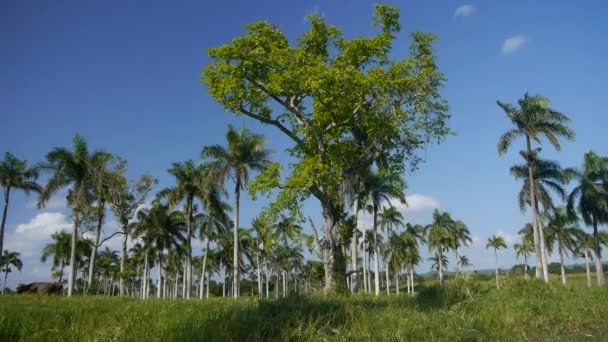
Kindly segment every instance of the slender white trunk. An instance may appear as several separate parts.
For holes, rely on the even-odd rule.
[[[395,282],[396,290],[396,294],[399,295],[400,293],[400,288],[399,290],[400,285],[399,280],[399,273],[401,272],[396,272],[394,276],[395,276]]]
[[[590,270],[589,259],[589,253],[587,248],[584,249],[585,262],[586,270],[587,285],[590,289],[592,286],[592,279]]]
[[[268,301],[269,297],[269,274],[267,265],[267,261],[265,257],[264,262],[265,275],[266,287],[266,298]]]
[[[235,216],[234,241],[233,252],[233,297],[238,299],[239,293],[239,244],[239,234],[238,232],[240,228],[239,225],[240,186],[240,179],[236,183],[235,201],[236,199]]]
[[[357,245],[358,247],[357,234],[358,230],[357,225],[358,219],[357,217],[359,209],[359,202],[357,197],[354,202],[353,209],[355,220],[355,231],[351,240],[351,263],[352,273],[350,278],[350,282],[351,292],[355,294],[358,290],[358,252]]]
[[[207,271],[207,279],[206,294],[206,298],[209,298],[210,288],[210,279],[211,281],[209,273]]]
[[[387,295],[390,295],[390,281],[389,268],[389,264],[387,259],[385,262],[385,266],[386,284],[386,289]]]
[[[411,292],[413,294],[415,293],[414,282],[414,268],[413,265],[410,269]]]
[[[528,277],[528,270],[527,257],[527,253],[524,253],[524,277],[527,281]]]
[[[374,273],[375,295],[378,296],[380,295],[380,285],[379,268],[380,270],[379,261],[379,247],[377,241],[377,209],[374,205],[373,212],[373,222],[374,244]]]
[[[257,275],[258,295],[258,299],[262,299],[262,282],[261,277],[260,266],[259,251],[257,251],[256,254],[256,261]]]
[[[438,251],[438,258],[439,256],[438,265],[438,273],[439,281],[440,285],[443,285],[443,266],[442,259],[443,261],[442,247],[440,247]]]
[[[558,245],[560,256],[560,263],[561,273],[562,283],[565,287],[567,285],[567,281],[565,268],[564,263],[564,252],[561,243],[559,243],[559,247]]]
[[[363,275],[364,291],[365,293],[369,293],[368,289],[367,274],[367,264],[366,259],[365,252],[364,250],[363,259]]]
[[[499,279],[498,262],[497,251],[495,248],[495,253],[496,269],[496,274],[495,272],[496,280],[496,285],[498,289],[499,287]]]
[[[123,235],[122,249],[121,253],[120,268],[121,276],[119,280],[119,284],[120,290],[119,294],[120,296],[124,296],[126,292],[126,287],[125,280],[122,279],[125,277],[125,270],[127,254],[127,239],[128,241],[127,226],[125,225],[122,227]]]
[[[71,245],[70,264],[68,282],[68,287],[67,296],[71,298],[76,280],[76,273],[77,269],[76,260],[76,249],[78,233],[78,220],[79,216],[78,212],[74,210],[73,213],[73,217],[74,217],[72,234],[71,239]]]

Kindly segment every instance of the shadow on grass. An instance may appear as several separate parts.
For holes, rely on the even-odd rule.
[[[337,300],[329,300],[304,297],[294,297],[275,301],[263,301],[257,304],[247,305],[235,305],[209,319],[184,322],[174,329],[169,337],[173,340],[186,341],[192,340],[211,341],[265,341],[303,339],[315,339],[315,337],[331,335],[337,329],[341,329],[348,321],[344,304]]]

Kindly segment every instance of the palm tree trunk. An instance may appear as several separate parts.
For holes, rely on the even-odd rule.
[[[224,276],[224,280],[222,286],[222,297],[225,298],[226,296],[226,285],[227,279],[226,268],[224,265],[223,270]]]
[[[548,253],[546,247],[546,242],[544,232],[544,227],[540,218],[540,216],[537,216],[538,223],[539,237],[541,246],[543,269],[543,276],[546,283],[550,282],[549,281],[548,264],[549,264]],[[539,212],[538,207],[536,210],[537,214]]]
[[[60,273],[58,281],[61,285],[63,278],[64,270],[65,266],[65,262],[64,258],[61,258],[60,265]]]
[[[440,285],[443,285],[443,254],[442,247],[439,247],[438,252],[438,258],[439,256],[438,265],[438,273],[439,281]]]
[[[565,286],[567,285],[567,281],[564,263],[564,252],[561,243],[557,243],[559,244],[558,248],[559,248],[560,257],[560,261],[561,275],[563,285]]]
[[[207,272],[206,275],[207,280],[206,293],[206,298],[209,298],[210,290],[210,284],[211,284],[210,282],[211,280],[209,272]]]
[[[167,297],[167,280],[168,276],[166,268],[165,270],[165,277],[163,279],[163,294],[162,296],[165,300]]]
[[[544,276],[544,257],[542,253],[541,245],[542,241],[540,237],[538,222],[537,215],[538,217],[536,201],[533,166],[530,161],[530,157],[532,153],[530,137],[526,134],[527,152],[527,160],[529,181],[530,201],[530,205],[532,213],[533,238],[535,247],[536,265],[536,277],[540,279],[541,275],[547,283],[549,278]]]
[[[287,292],[286,294],[287,289],[286,278],[286,274],[284,270],[282,272],[282,276],[283,294],[283,298],[286,298],[287,296]]]
[[[85,292],[86,294],[91,286],[93,282],[95,270],[95,262],[97,251],[99,244],[101,230],[104,216],[105,204],[102,200],[99,202],[97,216],[98,220],[96,230],[95,242],[91,251],[91,254],[89,262],[89,266],[87,286]]]
[[[367,293],[368,293],[367,274],[367,267],[365,251],[364,249],[363,254],[363,278],[364,292]]]
[[[527,257],[527,253],[524,252],[524,277],[527,281],[528,279],[528,270]]]
[[[398,271],[394,273],[395,280],[396,294],[399,295],[400,293],[399,285],[400,287],[399,278],[399,271]]]
[[[178,285],[179,285],[178,280],[179,282],[179,276],[177,272],[175,272],[175,277],[173,293],[173,299],[177,299]]]
[[[161,298],[162,278],[162,249],[158,251],[159,255],[159,262],[157,266],[158,267],[158,271],[157,276],[158,276],[157,285],[157,298]]]
[[[604,281],[603,266],[601,260],[601,248],[599,240],[598,224],[597,219],[594,215],[593,220],[593,234],[594,248],[595,260],[597,280],[599,286],[604,286]]]
[[[496,283],[497,288],[499,288],[499,276],[498,263],[497,250],[495,247],[495,257],[496,267],[495,271]]]
[[[9,269],[9,264],[5,265],[4,274],[4,280],[2,284],[2,289],[1,294],[4,295],[6,287],[8,273]]]
[[[257,275],[258,295],[258,299],[262,299],[262,284],[260,268],[259,250],[259,246],[257,246],[256,253],[256,261]]]
[[[265,279],[266,281],[266,298],[268,301],[269,297],[269,274],[268,272],[267,261],[265,257],[264,259]]]
[[[374,204],[373,211],[373,222],[374,244],[374,268],[375,273],[374,275],[375,291],[375,295],[378,296],[380,295],[380,286],[379,267],[380,269],[379,262],[379,247],[377,241],[377,208]]]
[[[233,297],[238,299],[239,293],[239,232],[240,216],[239,218],[240,204],[240,177],[237,177],[235,196],[236,207],[235,208],[235,222],[234,235],[233,258],[233,270],[234,275],[233,280]]]
[[[410,268],[410,272],[411,290],[411,294],[413,294],[415,293],[414,282],[414,269],[413,264]]]
[[[357,198],[355,198],[353,206],[354,217],[355,227],[355,231],[351,240],[351,264],[352,270],[350,282],[351,286],[351,292],[354,293],[358,292],[358,260],[357,256],[358,252],[357,230],[358,230],[357,226],[358,220],[359,202]]]
[[[148,270],[149,266],[148,257],[148,250],[146,250],[144,258],[144,267],[142,281],[143,282],[142,287],[142,294],[141,298],[143,299],[147,299],[147,295],[148,291],[147,286],[148,288]]]
[[[76,279],[76,273],[77,269],[76,260],[76,249],[78,233],[78,211],[73,209],[73,227],[71,241],[70,266],[69,276],[68,281],[68,292],[67,296],[71,297],[73,292]]]
[[[587,284],[588,288],[591,288],[592,286],[592,281],[590,269],[589,260],[589,253],[587,248],[585,248],[584,251],[585,260],[586,272]]]
[[[187,237],[187,259],[185,264],[186,270],[185,281],[184,281],[186,289],[185,297],[189,299],[191,298],[192,286],[192,237],[193,213],[193,198],[192,196],[188,198],[188,208]]]
[[[455,276],[458,277],[460,272],[459,263],[459,257],[458,248],[455,248]]]
[[[9,204],[10,191],[11,189],[9,185],[4,191],[4,203],[3,214],[1,223],[0,228],[0,256],[2,256],[4,251],[3,248],[4,234],[8,208]]]
[[[120,267],[121,276],[119,282],[120,291],[119,294],[121,297],[125,295],[125,282],[123,279],[125,275],[124,273],[126,264],[127,252],[128,229],[126,224],[122,226],[123,235],[122,250],[121,254]]]
[[[208,256],[209,246],[209,239],[205,237],[205,248],[204,253],[202,270],[201,279],[201,284],[200,299],[203,299],[204,281],[204,276],[206,273],[206,265]],[[209,285],[208,283],[207,286]]]
[[[389,269],[389,265],[388,260],[385,260],[385,266],[386,284],[386,289],[387,295],[390,295],[390,280]]]

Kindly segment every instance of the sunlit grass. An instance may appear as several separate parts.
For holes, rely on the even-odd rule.
[[[116,340],[155,341],[191,340],[204,341],[227,340],[241,341],[252,340],[434,340],[515,340],[608,340],[608,288],[585,288],[585,277],[572,277],[573,286],[564,289],[559,282],[554,282],[548,287],[539,282],[516,279],[505,279],[500,290],[495,290],[493,281],[450,281],[443,289],[431,284],[412,297],[405,294],[375,298],[361,295],[348,297],[326,298],[319,296],[291,298],[286,300],[261,302],[246,297],[238,300],[217,298],[204,301],[139,300],[101,297],[71,297],[7,296],[0,298],[0,340],[93,341],[112,341]]]

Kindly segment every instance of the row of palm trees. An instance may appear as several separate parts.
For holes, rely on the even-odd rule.
[[[548,262],[548,255],[552,249],[552,242],[557,240],[562,268],[562,282],[566,285],[566,279],[563,260],[566,252],[582,251],[588,260],[590,254],[595,262],[598,285],[604,286],[604,277],[601,252],[602,234],[599,229],[599,225],[608,223],[608,158],[599,156],[592,151],[585,153],[582,169],[563,168],[556,162],[540,158],[541,149],[533,144],[541,145],[541,138],[545,138],[558,152],[561,148],[560,139],[574,140],[574,132],[568,127],[569,117],[550,107],[549,99],[539,95],[531,96],[526,93],[516,106],[498,101],[498,105],[502,108],[514,126],[499,139],[498,150],[500,155],[504,155],[517,137],[525,137],[525,149],[520,152],[525,164],[513,166],[510,171],[517,180],[522,180],[523,184],[518,196],[520,208],[524,211],[530,207],[533,221],[522,230],[523,242],[517,246],[518,254],[526,256],[533,250],[536,261],[536,277],[549,283]],[[578,228],[578,222],[582,219],[585,225],[592,227],[592,234],[588,235]],[[565,188],[571,182],[575,182],[573,190],[568,194]],[[564,202],[563,208],[556,204],[556,198]]]

